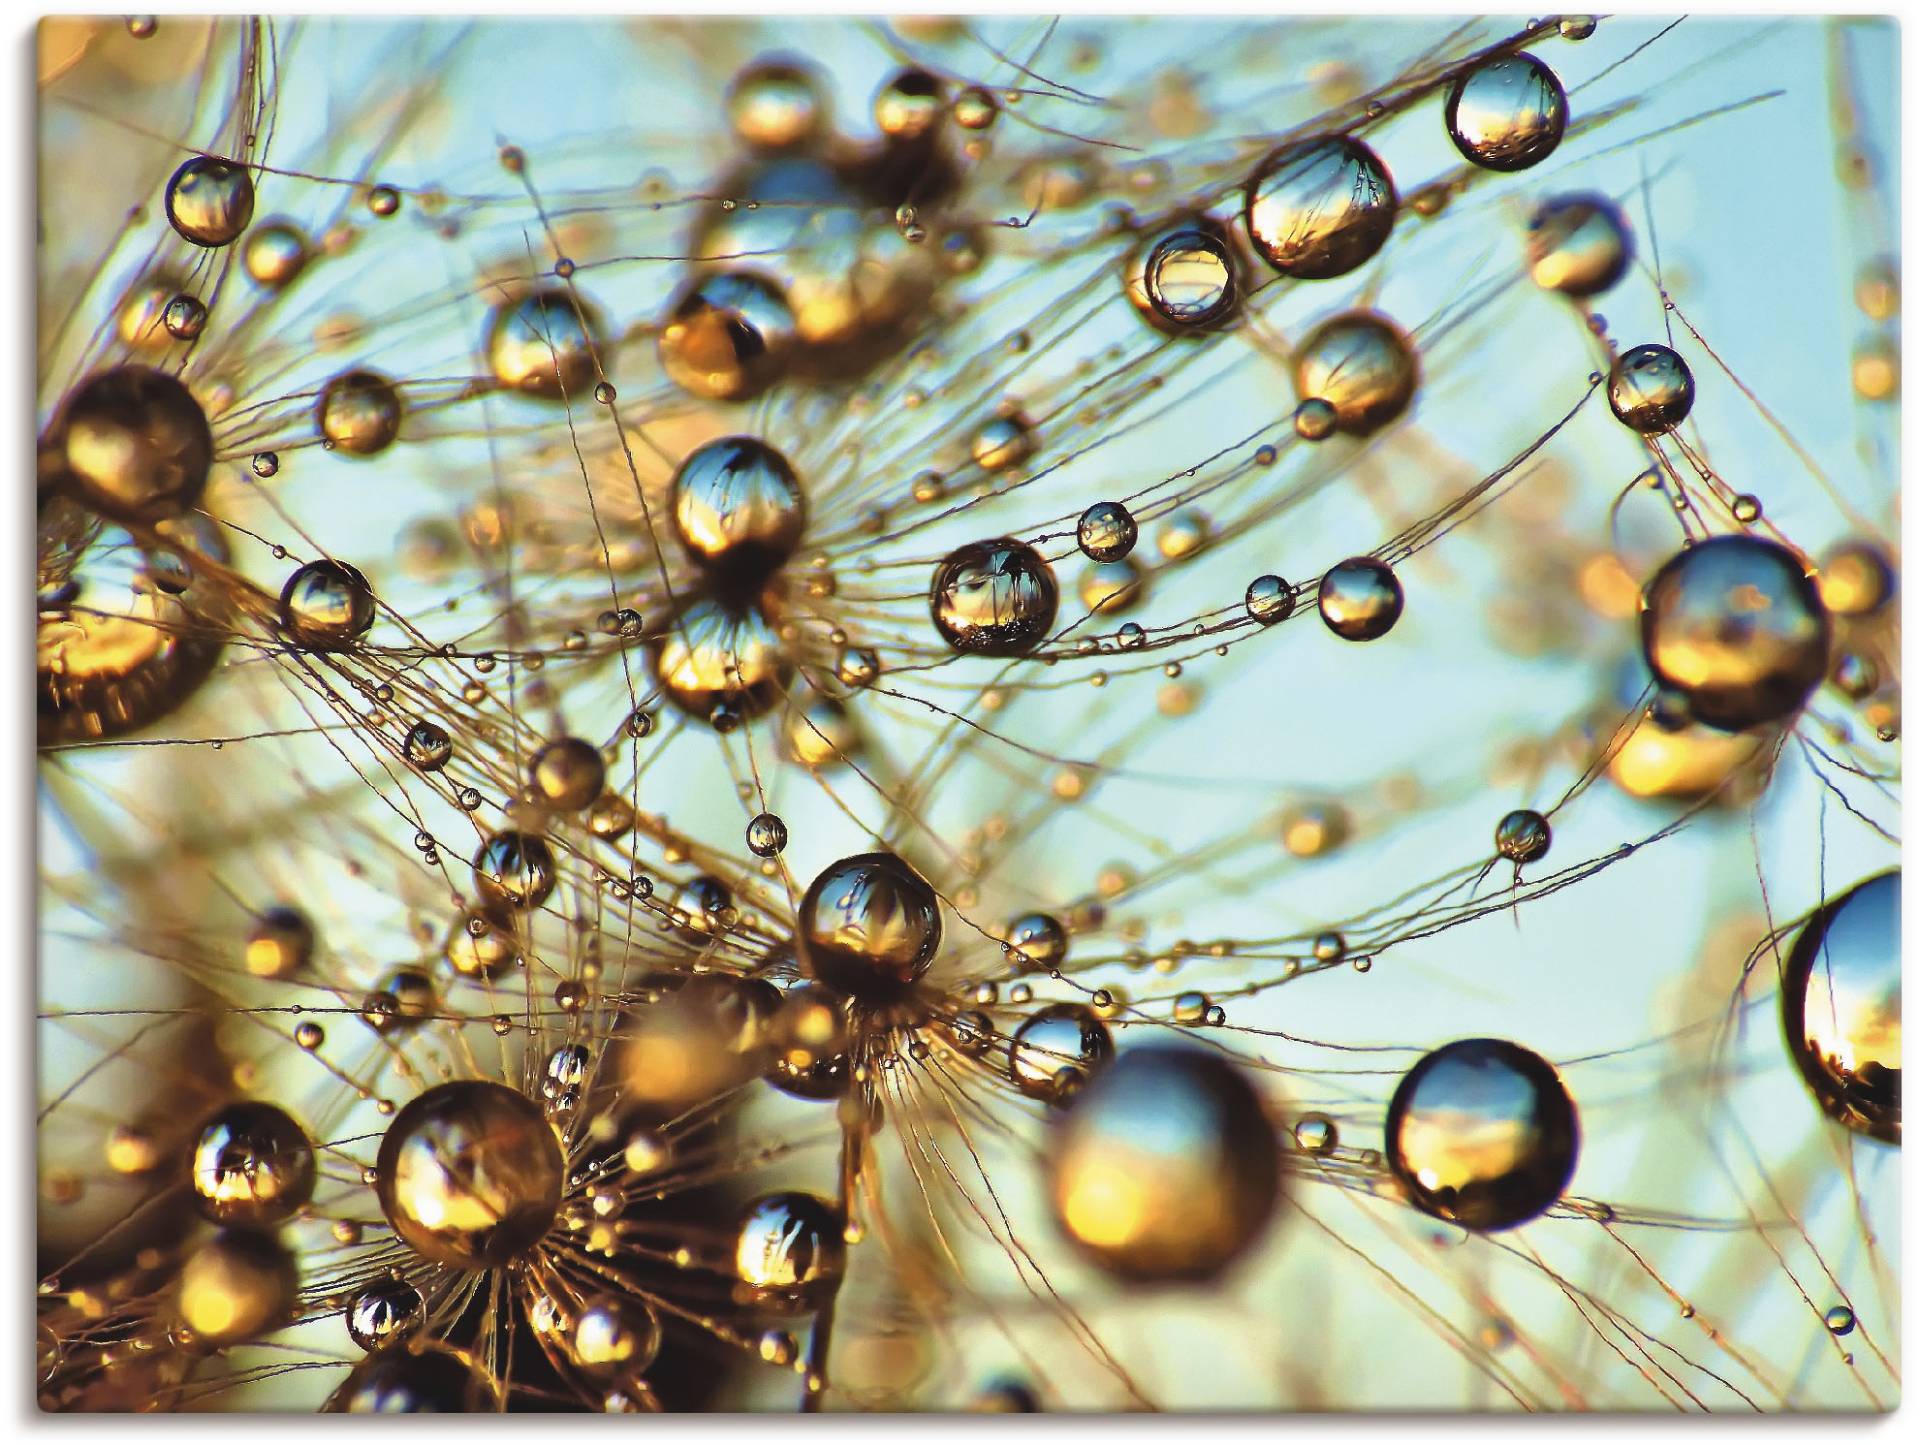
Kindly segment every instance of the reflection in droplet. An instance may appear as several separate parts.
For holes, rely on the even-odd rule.
[[[453,749],[451,737],[439,724],[427,719],[420,719],[411,725],[403,741],[403,755],[408,763],[421,771],[432,772],[441,770],[451,758]]]
[[[1050,633],[1058,607],[1058,587],[1048,563],[1030,545],[1015,539],[1003,538],[969,544],[951,553],[935,571],[930,592],[931,612],[937,629],[955,652],[1004,657],[1026,655]]]
[[[167,373],[129,364],[91,375],[66,399],[42,449],[56,459],[61,478],[83,504],[103,515],[131,522],[156,522],[195,508],[205,490],[213,457],[213,436],[205,412],[183,383]]]
[[[1870,879],[1820,907],[1802,926],[1787,957],[1781,980],[1782,1015],[1789,1051],[1823,1111],[1857,1133],[1894,1145],[1901,1139],[1901,1016],[1900,871],[1896,869]]]
[[[346,650],[370,629],[375,617],[375,600],[368,579],[349,563],[325,558],[304,564],[289,577],[280,594],[279,609],[281,627],[299,646],[318,651]]]
[[[938,899],[929,884],[905,862],[891,853],[875,852],[843,859],[819,873],[800,902],[795,940],[803,969],[809,976],[850,997],[881,1002],[897,998],[925,975],[939,947],[942,931]]]
[[[583,1304],[573,1318],[567,1341],[570,1355],[577,1365],[594,1375],[631,1376],[645,1370],[657,1356],[662,1336],[659,1321],[643,1300],[602,1293]]]
[[[319,432],[331,447],[352,456],[370,456],[385,450],[396,440],[404,411],[400,394],[391,380],[372,370],[356,369],[335,377],[322,388],[316,404],[316,420]]]
[[[557,1212],[566,1169],[558,1141],[537,1103],[518,1091],[490,1081],[468,1080],[435,1085],[408,1103],[388,1125],[377,1154],[377,1192],[381,1208],[400,1239],[425,1258],[464,1270],[500,1266],[520,1256],[544,1237]]]
[[[1013,921],[1007,932],[1007,945],[1019,955],[1023,966],[1041,970],[1050,970],[1058,967],[1065,959],[1068,947],[1068,936],[1065,928],[1058,919],[1049,913],[1035,912],[1022,915]]]
[[[566,288],[554,287],[500,303],[489,317],[484,346],[488,368],[497,382],[507,390],[547,400],[580,401],[594,383],[605,356],[599,318],[593,308]]]
[[[407,1339],[419,1331],[425,1320],[425,1305],[419,1290],[403,1279],[385,1276],[372,1281],[354,1293],[346,1306],[346,1324],[349,1336],[361,1349],[369,1352]]]
[[[510,828],[492,835],[482,844],[473,861],[474,885],[486,905],[530,911],[539,907],[552,892],[557,874],[552,849],[541,836]]]
[[[1538,286],[1575,298],[1587,298],[1605,292],[1623,278],[1633,258],[1631,235],[1624,214],[1608,198],[1588,192],[1551,197],[1540,205],[1529,220],[1526,240],[1530,277]]]
[[[1219,1054],[1188,1047],[1144,1046],[1126,1051],[1075,1097],[1057,1126],[1048,1152],[1049,1193],[1055,1217],[1066,1234],[1108,1272],[1131,1283],[1204,1281],[1217,1275],[1257,1242],[1274,1214],[1280,1183],[1278,1143],[1255,1090],[1243,1073]]]
[[[1412,343],[1390,320],[1374,312],[1356,311],[1337,316],[1319,326],[1301,343],[1294,360],[1294,386],[1303,402],[1316,399],[1332,406],[1337,430],[1360,437],[1375,432],[1404,413],[1418,385],[1419,365]]]
[[[195,1205],[203,1216],[219,1224],[268,1229],[287,1220],[311,1199],[317,1174],[313,1147],[302,1127],[283,1110],[265,1102],[243,1101],[222,1107],[201,1125],[192,1150],[191,1176]]]
[[[1121,502],[1103,501],[1092,504],[1080,517],[1076,530],[1076,539],[1082,552],[1094,562],[1113,562],[1125,557],[1133,550],[1138,538],[1138,526],[1131,512]]]
[[[1386,1157],[1410,1201],[1427,1213],[1477,1231],[1505,1230],[1534,1218],[1558,1200],[1573,1175],[1580,1138],[1575,1105],[1551,1063],[1518,1045],[1494,1039],[1471,1039],[1449,1044],[1426,1055],[1401,1080],[1390,1103],[1386,1124]]]
[[[1826,674],[1832,628],[1818,589],[1797,556],[1774,541],[1751,535],[1724,535],[1684,548],[1665,564],[1646,587],[1641,633],[1646,663],[1657,681],[1684,696],[1695,719],[1717,729],[1737,731],[1786,718],[1797,712]]]
[[[792,675],[792,659],[762,612],[756,606],[737,610],[711,598],[691,601],[649,647],[656,680],[672,703],[696,718],[716,723],[739,721],[761,715],[778,703]]]
[[[656,344],[661,364],[671,381],[693,395],[717,401],[745,401],[761,394],[786,374],[795,342],[795,318],[777,281],[753,271],[725,270],[691,279],[670,305]]]
[[[1041,1008],[1018,1025],[1008,1045],[1009,1076],[1022,1091],[1034,1097],[1059,1102],[1111,1059],[1114,1048],[1109,1030],[1089,1008],[1076,1003],[1058,1003]]]
[[[166,217],[179,235],[195,245],[208,248],[224,247],[238,238],[252,218],[255,196],[251,175],[245,167],[211,156],[194,156],[182,164],[169,179],[165,195]]]
[[[1544,857],[1549,850],[1552,837],[1550,824],[1542,814],[1530,809],[1518,809],[1510,812],[1501,819],[1496,829],[1495,838],[1496,849],[1500,855],[1517,864],[1530,863]]]
[[[1257,578],[1250,584],[1245,595],[1245,605],[1248,615],[1263,626],[1270,626],[1283,621],[1292,614],[1297,601],[1297,594],[1294,588],[1282,578],[1269,574]]]
[[[1378,252],[1391,232],[1397,208],[1396,192],[1386,167],[1365,144],[1349,136],[1324,136],[1289,145],[1268,158],[1246,188],[1245,227],[1252,245],[1277,272],[1298,279],[1326,279],[1352,272]]]
[[[730,435],[705,444],[688,455],[674,474],[671,503],[676,532],[692,561],[735,582],[742,592],[753,590],[794,552],[806,524],[806,503],[798,477],[784,454],[756,437]]]
[[[1337,636],[1350,641],[1372,641],[1385,635],[1397,623],[1404,606],[1404,593],[1392,568],[1377,558],[1354,557],[1335,565],[1322,579],[1318,593],[1318,606],[1323,621]]]
[[[1231,317],[1239,307],[1241,288],[1233,243],[1226,229],[1204,217],[1165,231],[1148,241],[1139,268],[1139,295],[1155,323],[1178,332],[1214,328]]]
[[[779,1308],[807,1308],[820,1302],[837,1284],[847,1262],[843,1222],[830,1204],[810,1194],[785,1192],[762,1197],[745,1209],[735,1238],[734,1265],[738,1278],[752,1289],[758,1303]]]
[[[1634,430],[1649,435],[1671,430],[1686,419],[1694,402],[1695,388],[1691,371],[1677,353],[1661,344],[1642,344],[1622,353],[1614,363],[1608,382],[1608,399],[1616,418]]]
[[[1484,168],[1505,172],[1519,171],[1537,164],[1555,151],[1569,121],[1566,92],[1552,70],[1526,51],[1497,56],[1458,76],[1448,92],[1444,117],[1449,136],[1463,157]]]

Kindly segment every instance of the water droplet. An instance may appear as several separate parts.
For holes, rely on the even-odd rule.
[[[1047,1156],[1048,1193],[1055,1217],[1068,1237],[1107,1272],[1130,1283],[1199,1282],[1215,1278],[1262,1237],[1280,1198],[1279,1148],[1257,1092],[1239,1068],[1217,1054],[1189,1047],[1144,1046],[1127,1051],[1074,1097],[1051,1141]]]
[[[598,748],[581,738],[563,737],[545,745],[534,754],[526,767],[530,796],[542,807],[552,812],[571,813],[586,808],[601,796],[606,780],[605,762]]]
[[[929,137],[947,109],[944,85],[938,77],[918,67],[907,67],[895,73],[876,95],[873,105],[873,120],[883,136],[896,144],[911,144]]]
[[[891,853],[875,852],[842,859],[817,875],[800,902],[795,940],[803,972],[842,994],[866,1001],[888,1002],[911,989],[930,967],[943,935],[938,899],[929,884],[905,862]]]
[[[163,311],[163,325],[175,339],[186,341],[197,339],[203,332],[208,316],[207,308],[198,298],[187,294],[173,296]]]
[[[1495,845],[1499,854],[1517,865],[1534,862],[1545,856],[1551,846],[1551,829],[1547,819],[1541,813],[1528,809],[1516,809],[1505,815],[1496,828]]]
[[[845,1226],[835,1207],[813,1195],[784,1191],[754,1200],[743,1213],[735,1238],[733,1265],[737,1277],[753,1290],[756,1302],[767,1308],[790,1311],[806,1309],[822,1301],[838,1283],[846,1264]]]
[[[518,394],[554,401],[576,398],[590,387],[606,354],[600,319],[594,308],[568,288],[539,289],[494,307],[487,324],[483,346],[489,371],[499,385]]]
[[[1493,57],[1458,76],[1448,92],[1444,119],[1449,136],[1462,156],[1485,169],[1511,173],[1536,165],[1557,149],[1568,123],[1568,104],[1565,91],[1553,70],[1525,51]]]
[[[1695,388],[1691,371],[1677,353],[1662,344],[1642,344],[1618,356],[1608,378],[1608,399],[1615,416],[1626,425],[1648,436],[1673,429],[1687,417],[1694,402]]]
[[[1058,607],[1058,587],[1051,569],[1034,548],[1016,539],[1004,538],[968,544],[954,551],[936,568],[929,593],[933,620],[942,637],[956,652],[999,657],[1021,656],[1029,652],[1050,633]]]
[[[1822,601],[1830,612],[1845,617],[1863,617],[1879,612],[1892,597],[1896,586],[1894,571],[1884,552],[1875,543],[1847,542],[1829,554],[1819,570],[1819,586]]]
[[[1864,263],[1857,277],[1854,294],[1859,309],[1872,320],[1879,322],[1891,321],[1898,315],[1900,307],[1900,289],[1897,269],[1893,261],[1882,259]]]
[[[1246,187],[1245,229],[1254,247],[1277,272],[1298,279],[1325,279],[1347,274],[1371,259],[1384,245],[1394,221],[1398,199],[1388,169],[1364,143],[1348,136],[1323,136],[1284,147],[1267,159]]]
[[[1020,466],[1032,456],[1037,446],[1037,438],[1028,419],[1016,411],[1009,411],[995,417],[983,425],[973,438],[971,450],[974,461],[983,470],[989,472],[1006,471]]]
[[[349,1337],[362,1349],[369,1352],[406,1340],[416,1334],[425,1322],[425,1304],[418,1290],[405,1280],[386,1276],[374,1280],[356,1291],[346,1306],[345,1321]]]
[[[507,830],[490,836],[477,851],[473,863],[474,886],[486,903],[496,907],[523,910],[537,909],[551,895],[555,882],[555,862],[551,848],[541,836],[517,830]]]
[[[1082,574],[1077,589],[1079,599],[1088,612],[1110,617],[1120,615],[1145,601],[1148,573],[1130,557],[1117,562],[1090,564]]]
[[[1110,1033],[1091,1010],[1077,1003],[1059,1003],[1043,1007],[1018,1025],[1008,1045],[1009,1077],[1026,1095],[1059,1103],[1071,1090],[1073,1083],[1104,1067],[1114,1052]]]
[[[1320,397],[1308,397],[1300,402],[1295,410],[1293,420],[1296,434],[1304,440],[1311,441],[1323,440],[1335,431],[1339,420],[1338,412],[1332,403]]]
[[[658,1319],[642,1299],[604,1294],[588,1299],[574,1315],[566,1335],[567,1352],[578,1367],[592,1375],[627,1378],[636,1377],[654,1362],[661,1342],[661,1329]]]
[[[566,1167],[557,1139],[537,1103],[518,1091],[490,1081],[466,1080],[435,1085],[415,1098],[389,1123],[379,1147],[375,1189],[383,1212],[399,1238],[425,1259],[463,1270],[502,1266],[534,1247],[552,1225],[558,1210]]]
[[[1855,392],[1861,399],[1869,401],[1885,401],[1893,399],[1900,390],[1900,353],[1898,341],[1888,335],[1875,335],[1864,340],[1855,350],[1851,364],[1851,377]]]
[[[792,672],[792,658],[764,614],[756,607],[736,608],[716,600],[701,598],[687,602],[649,646],[650,658],[660,688],[677,707],[696,718],[730,726],[762,714],[781,701]]]
[[[1104,501],[1093,504],[1082,514],[1077,525],[1076,538],[1081,551],[1095,562],[1115,562],[1125,557],[1133,550],[1138,538],[1138,527],[1133,515],[1121,502]]]
[[[1568,297],[1598,296],[1618,281],[1634,258],[1634,242],[1619,207],[1604,197],[1583,193],[1546,199],[1526,224],[1526,264],[1536,286]]]
[[[196,246],[212,249],[229,245],[239,237],[252,219],[256,195],[251,176],[246,167],[210,156],[195,156],[183,163],[172,175],[165,191],[165,209],[169,222],[180,236]]]
[[[1684,695],[1692,717],[1709,726],[1731,733],[1792,716],[1826,674],[1832,628],[1817,587],[1796,555],[1776,543],[1748,534],[1715,537],[1679,551],[1646,586],[1641,622],[1642,651],[1655,681]]]
[[[1369,435],[1399,417],[1409,405],[1419,381],[1419,366],[1411,341],[1388,319],[1373,312],[1355,311],[1336,316],[1315,329],[1301,344],[1294,361],[1294,385],[1300,398],[1325,402],[1333,408],[1336,428],[1353,436]]]
[[[1155,318],[1177,330],[1197,330],[1217,326],[1238,310],[1240,290],[1233,244],[1227,233],[1215,223],[1204,221],[1166,231],[1151,242],[1141,268],[1141,290]]]
[[[439,771],[450,759],[453,751],[451,738],[444,728],[432,720],[420,719],[411,726],[403,742],[403,755],[408,763],[424,772]]]
[[[212,464],[213,438],[206,414],[185,386],[171,375],[139,365],[126,365],[90,375],[66,398],[42,445],[42,467],[51,460],[64,484],[89,508],[115,520],[152,523],[174,517],[199,505]]]
[[[735,137],[748,147],[767,153],[802,148],[818,137],[827,123],[827,107],[818,78],[811,69],[783,60],[762,60],[745,67],[733,78],[727,96],[728,119]]]
[[[1293,1138],[1297,1147],[1304,1152],[1316,1155],[1330,1155],[1337,1150],[1339,1143],[1338,1129],[1333,1120],[1323,1113],[1307,1113],[1300,1116],[1293,1129]]]
[[[329,447],[354,456],[371,456],[387,449],[397,438],[404,408],[398,388],[384,374],[359,368],[334,377],[322,388],[316,404],[316,426]]]
[[[806,524],[807,508],[799,479],[784,454],[756,438],[735,435],[709,442],[689,454],[675,473],[671,502],[676,531],[690,558],[729,590],[729,594],[750,598],[795,550]]]
[[[671,303],[657,341],[660,361],[670,380],[690,394],[711,400],[743,402],[761,394],[786,374],[796,346],[795,318],[780,284],[756,271],[718,271],[689,281]]]
[[[1855,1132],[1897,1146],[1901,1137],[1901,1023],[1900,872],[1897,868],[1867,880],[1815,910],[1796,935],[1782,975],[1781,996],[1784,1028],[1790,1054],[1823,1111]]]
[[[325,1413],[367,1413],[482,1414],[497,1413],[505,1408],[501,1387],[465,1352],[437,1341],[415,1339],[398,1348],[373,1350],[354,1367],[323,1407]]]
[[[290,1319],[298,1297],[299,1273],[295,1258],[273,1234],[249,1229],[226,1229],[188,1251],[180,1268],[175,1304],[180,1321],[203,1346],[218,1348],[254,1339],[275,1329]]]
[[[754,817],[747,826],[746,839],[749,850],[756,856],[770,859],[784,851],[788,841],[788,830],[783,820],[772,813],[761,813]]]
[[[270,290],[284,289],[298,277],[311,259],[311,251],[305,233],[290,222],[280,220],[261,223],[250,231],[243,248],[243,264],[248,275],[255,284]]]
[[[216,1224],[268,1229],[294,1216],[311,1198],[318,1173],[312,1145],[305,1131],[286,1112],[270,1103],[244,1101],[223,1106],[201,1125],[195,1138],[190,1168],[195,1208]]]
[[[1398,621],[1404,606],[1404,592],[1392,568],[1376,558],[1354,557],[1335,565],[1322,579],[1318,593],[1318,606],[1323,621],[1337,636],[1350,641],[1370,641],[1385,636]]]
[[[1538,1216],[1560,1198],[1572,1176],[1579,1147],[1579,1127],[1574,1103],[1552,1064],[1518,1045],[1494,1039],[1471,1039],[1449,1044],[1426,1055],[1401,1079],[1390,1104],[1386,1121],[1387,1161],[1410,1202],[1424,1212],[1479,1232],[1508,1229]]]
[[[339,560],[321,559],[301,565],[289,578],[279,595],[280,626],[298,646],[317,651],[346,650],[370,629],[375,617],[375,600],[370,584],[357,568]]]
[[[1163,558],[1169,561],[1177,561],[1194,555],[1201,551],[1211,540],[1213,529],[1211,520],[1206,513],[1197,508],[1188,507],[1175,512],[1164,520],[1156,535],[1156,547]]]
[[[1008,947],[1018,955],[1017,962],[1023,967],[1041,970],[1055,970],[1065,960],[1068,948],[1068,936],[1065,928],[1055,916],[1042,912],[1032,912],[1016,918],[1008,927],[1007,938]]]

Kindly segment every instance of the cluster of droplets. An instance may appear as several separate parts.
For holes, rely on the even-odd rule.
[[[1214,578],[1222,550],[1276,513],[1243,500],[1287,456],[1336,467],[1395,432],[1427,384],[1426,335],[1376,309],[1377,288],[1278,347],[1268,334],[1293,287],[1367,273],[1402,219],[1489,177],[1536,168],[1572,133],[1567,89],[1526,44],[1593,31],[1573,18],[1405,81],[1083,243],[1104,262],[1098,284],[1185,367],[1244,346],[1275,354],[1293,387],[1214,499],[1116,460],[1094,502],[1051,481],[1035,527],[922,528],[1048,480],[1091,433],[1156,404],[1115,381],[967,385],[966,423],[938,440],[954,463],[900,480],[901,448],[826,447],[812,432],[869,426],[855,404],[926,365],[972,305],[963,281],[1033,222],[983,223],[988,143],[1017,127],[1023,98],[911,63],[882,78],[868,139],[835,128],[825,76],[793,58],[755,60],[726,89],[730,155],[713,191],[692,201],[665,310],[629,327],[585,294],[595,274],[562,252],[535,277],[486,284],[477,376],[450,388],[356,359],[309,391],[229,413],[169,347],[218,342],[226,314],[213,287],[157,271],[117,314],[124,352],[66,386],[39,439],[43,553],[137,553],[138,650],[42,586],[42,743],[135,733],[185,706],[225,649],[283,672],[479,834],[470,848],[394,791],[419,866],[450,879],[453,911],[419,963],[382,961],[370,987],[336,988],[314,909],[263,903],[231,945],[258,1000],[333,998],[284,1036],[373,1107],[374,1137],[249,1098],[221,1104],[174,1159],[133,1134],[114,1136],[131,1173],[177,1173],[211,1234],[185,1251],[152,1317],[196,1355],[336,1318],[361,1352],[327,1398],[333,1411],[499,1410],[521,1382],[609,1410],[658,1407],[662,1353],[679,1333],[717,1340],[828,1395],[849,1267],[872,1229],[880,1141],[922,1151],[927,1104],[1038,1122],[1044,1195],[1059,1236],[1119,1285],[1202,1285],[1246,1264],[1315,1183],[1366,1193],[1475,1235],[1613,1207],[1571,1199],[1581,1121],[1560,1069],[1518,1042],[1476,1037],[1422,1052],[1382,1104],[1294,1110],[1237,1001],[1315,974],[1364,973],[1426,930],[1500,913],[1500,904],[1408,903],[1275,939],[1145,947],[1146,924],[1117,918],[1144,880],[1113,864],[1083,901],[981,926],[973,841],[949,847],[915,817],[935,789],[906,771],[868,848],[813,869],[821,840],[770,802],[762,728],[851,817],[872,802],[863,739],[889,696],[965,722],[955,688],[991,719],[1064,660],[1159,670],[1163,717],[1193,708],[1182,668],[1312,611],[1337,640],[1380,641],[1403,619],[1410,562],[1505,480],[1501,472],[1366,552],[1232,578],[1212,611],[1148,625],[1160,573]],[[1576,191],[1533,205],[1523,239],[1527,275],[1583,312],[1609,362],[1589,380],[1672,493],[1722,500],[1734,529],[1687,536],[1635,597],[1654,738],[1784,736],[1829,683],[1898,736],[1893,561],[1863,542],[1817,567],[1702,465],[1685,341],[1615,350],[1590,302],[1629,276],[1636,253],[1619,203]],[[248,488],[300,470],[310,444],[365,478],[391,477],[489,398],[527,405],[498,437],[535,482],[462,511],[459,538],[477,551],[554,548],[519,593],[490,575],[499,646],[379,594],[359,565],[325,554],[291,565],[276,596],[247,584],[204,521],[228,463]],[[1799,921],[1779,974],[1788,1052],[1821,1110],[1866,1139],[1899,1142],[1897,871],[1865,882]],[[325,273],[327,238],[253,212],[280,172],[209,153],[183,161],[164,187],[164,221],[193,252],[227,253],[268,302]],[[1560,801],[1492,811],[1472,844],[1476,880],[1509,862],[1515,910],[1632,852],[1561,865]],[[817,1113],[841,1163],[834,1185],[737,1188],[789,1145],[732,1138],[758,1084]],[[745,825],[640,810],[641,775],[686,731],[732,774]],[[1403,199],[1370,127],[1431,109],[1469,172]],[[1272,829],[1295,864],[1337,854],[1364,825],[1328,801],[1284,809]],[[1061,152],[1021,174],[1036,214],[1074,212],[1098,159]],[[598,548],[568,562],[565,526],[537,514],[577,447]],[[357,207],[381,223],[412,213],[416,191],[357,183]],[[652,1213],[707,1188],[725,1221],[691,1230]],[[1100,768],[1073,762],[1036,793],[1075,803]],[[1033,1408],[1027,1384],[1002,1380],[979,1394],[982,1408]],[[594,728],[596,685],[619,673],[627,696]],[[539,158],[509,145],[498,167],[526,183]],[[903,417],[940,399],[917,380],[898,397]],[[1055,568],[1078,553],[1086,568],[1064,597]],[[1850,1305],[1821,1317],[1835,1338],[1856,1328]],[[1026,328],[996,350],[1019,359],[1037,351]]]

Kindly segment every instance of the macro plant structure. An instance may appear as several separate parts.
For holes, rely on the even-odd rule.
[[[1480,20],[46,20],[39,31],[37,1395],[42,1410],[1887,1409],[1898,1401],[1900,600],[1895,102],[1887,21]]]

